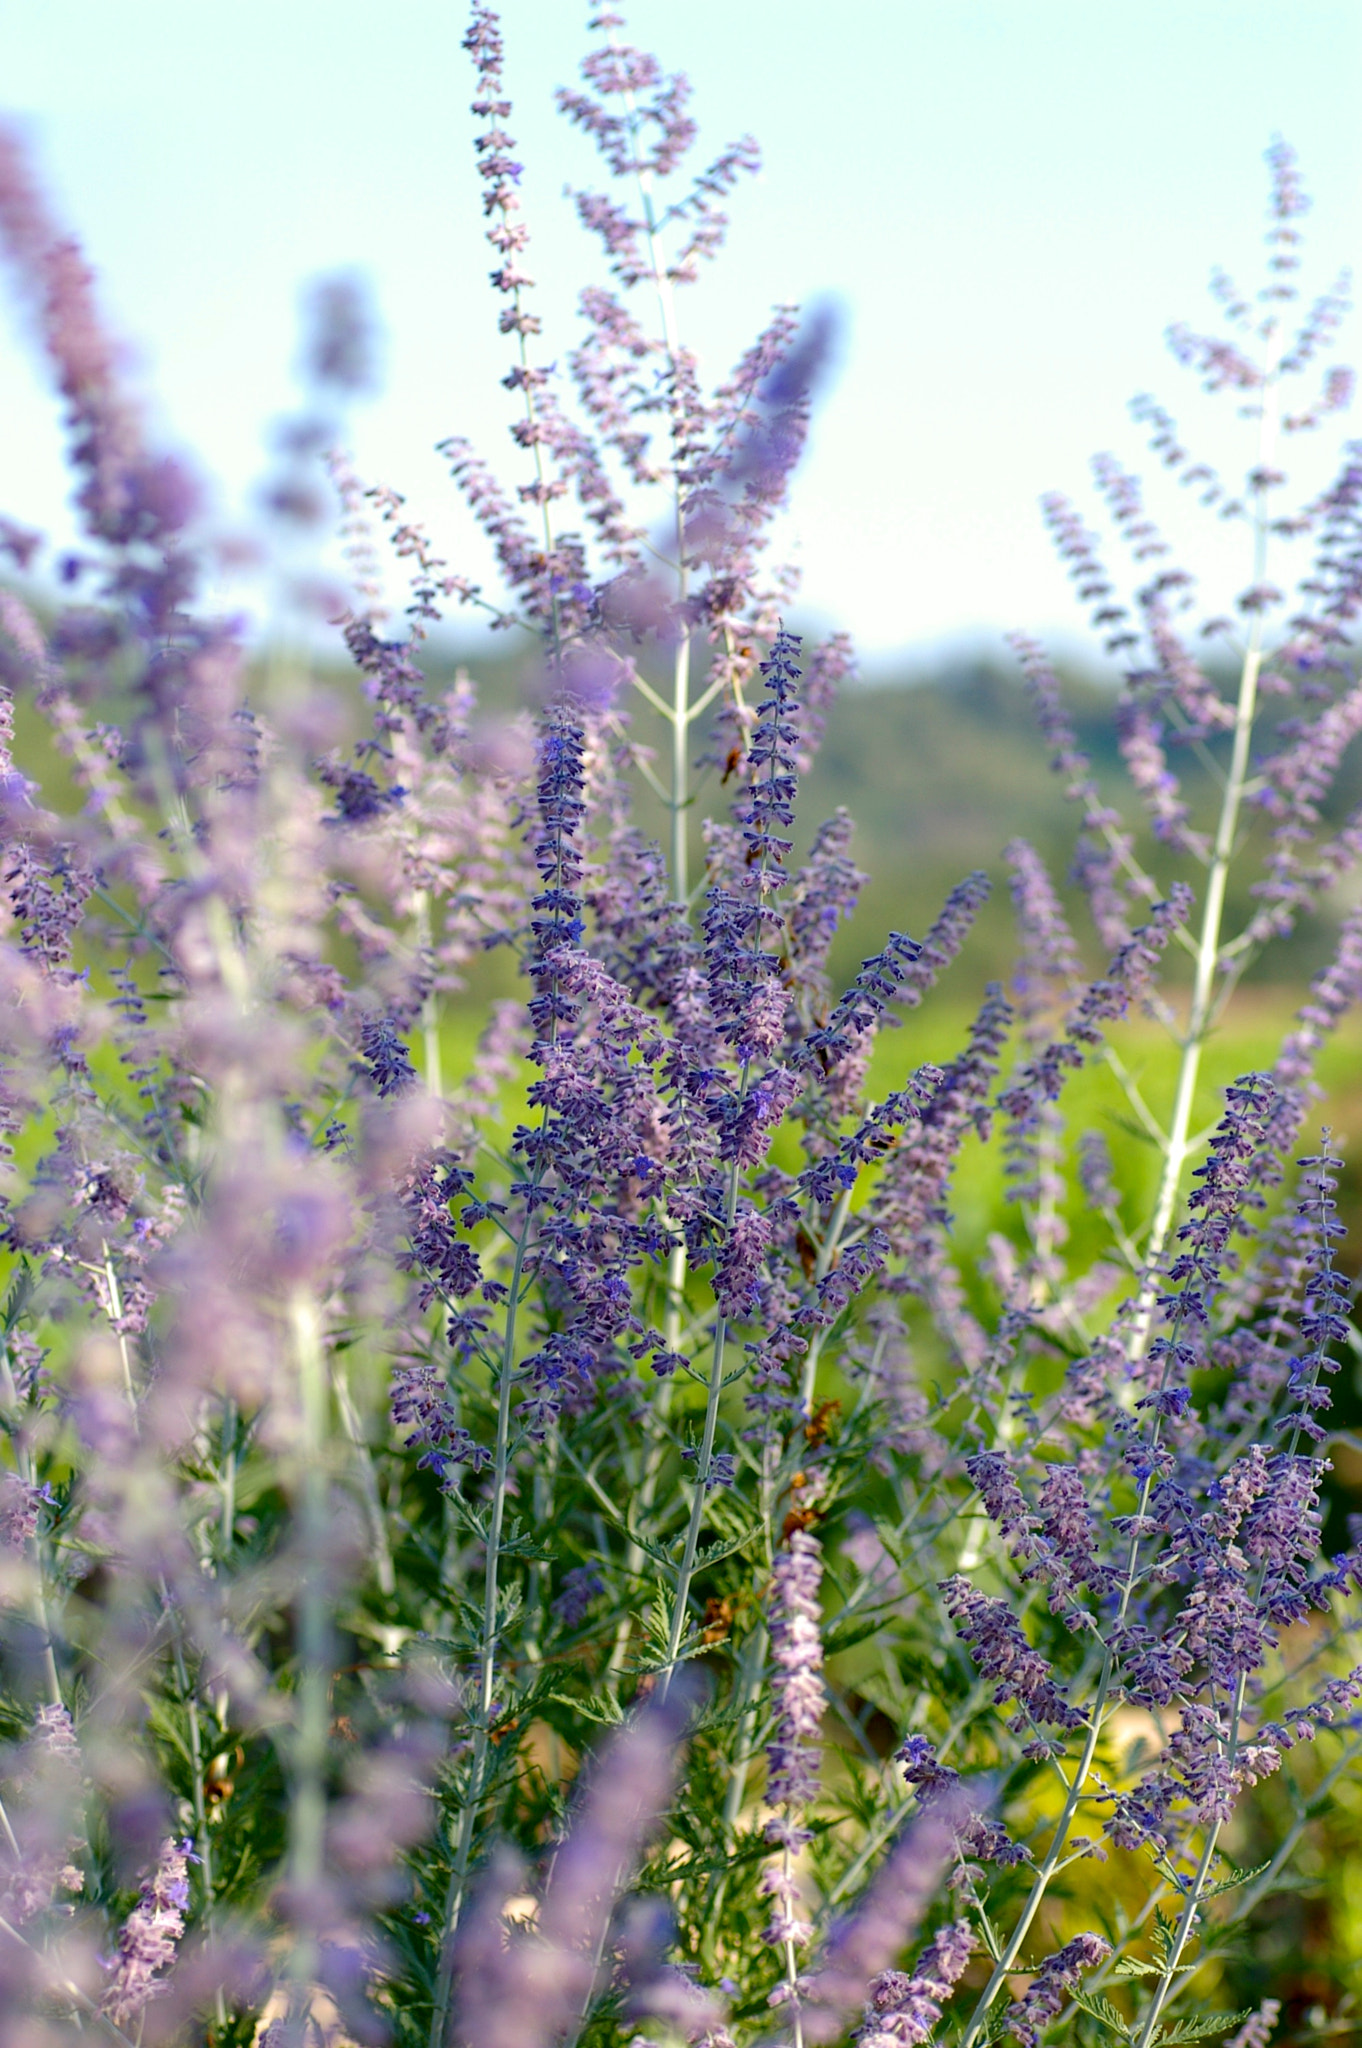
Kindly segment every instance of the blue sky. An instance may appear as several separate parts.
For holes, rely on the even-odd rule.
[[[1015,626],[1046,630],[1078,625],[1034,510],[1043,489],[1083,490],[1088,455],[1105,446],[1139,459],[1124,401],[1152,388],[1195,435],[1203,402],[1160,345],[1169,319],[1209,317],[1205,283],[1213,261],[1251,277],[1260,244],[1264,148],[1275,130],[1296,142],[1316,205],[1308,221],[1315,284],[1362,255],[1362,137],[1356,117],[1362,10],[1347,0],[847,0],[838,8],[803,0],[639,0],[629,11],[634,38],[692,76],[705,144],[753,129],[766,159],[761,181],[736,197],[730,251],[686,298],[685,330],[717,372],[737,355],[775,301],[831,295],[844,311],[843,345],[784,537],[804,568],[807,616],[849,628],[872,655]],[[500,457],[502,359],[473,184],[462,5],[370,0],[13,0],[0,7],[0,103],[24,117],[52,193],[97,266],[113,323],[135,346],[164,438],[196,451],[226,517],[240,516],[265,465],[266,426],[291,404],[299,285],[319,272],[350,265],[369,277],[386,329],[384,391],[354,422],[363,472],[403,490],[458,564],[483,575],[487,561],[431,450],[441,436],[466,431]],[[503,13],[548,353],[571,343],[574,290],[592,273],[561,188],[592,176],[589,152],[551,113],[552,87],[574,77],[586,10],[564,0],[510,0]],[[59,530],[64,497],[56,413],[20,322],[0,322],[0,505]],[[1213,454],[1232,463],[1229,414],[1205,428]],[[1211,553],[1231,584],[1239,568],[1215,534]]]

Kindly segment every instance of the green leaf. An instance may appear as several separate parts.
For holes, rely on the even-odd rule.
[[[1231,1875],[1208,1888],[1202,1895],[1203,1903],[1222,1895],[1259,1876],[1270,1867],[1270,1859],[1250,1870],[1237,1870],[1231,1865]]]
[[[553,1549],[545,1546],[542,1539],[528,1533],[517,1532],[503,1540],[499,1548],[499,1554],[502,1559],[518,1559],[532,1562],[553,1563],[558,1553]]]
[[[745,1529],[729,1538],[719,1540],[703,1547],[698,1553],[696,1567],[697,1571],[746,1548],[761,1531],[761,1523],[754,1522]]]
[[[622,1723],[624,1716],[617,1702],[604,1692],[592,1699],[558,1692],[549,1696],[556,1702],[570,1707],[585,1719],[599,1726],[614,1727]]]
[[[829,1655],[849,1649],[879,1632],[885,1626],[885,1616],[851,1616],[844,1624],[834,1621],[827,1631],[825,1639],[825,1652]]]
[[[1132,2038],[1125,2016],[1107,1998],[1097,1995],[1075,1994],[1075,2004],[1116,2034],[1120,2041],[1129,2042]]]
[[[1175,1931],[1171,1922],[1167,1920],[1160,1909],[1156,1906],[1154,1916],[1155,1921],[1154,1936],[1155,1943],[1164,1959],[1165,1965],[1172,1952],[1175,1940]]]
[[[1201,2040],[1239,2026],[1250,2017],[1253,2007],[1235,2013],[1205,2014],[1174,2021],[1163,2035],[1164,2042],[1171,2048],[1175,2044]]]
[[[1121,1957],[1116,1964],[1114,1974],[1119,1978],[1136,1978],[1160,1974],[1158,1966],[1152,1963],[1128,1957]]]

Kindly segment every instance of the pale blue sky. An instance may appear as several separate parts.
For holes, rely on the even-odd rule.
[[[686,299],[686,329],[716,370],[727,367],[776,300],[832,294],[846,310],[845,347],[797,491],[787,537],[803,562],[808,616],[848,627],[872,653],[997,627],[1077,623],[1034,511],[1044,488],[1081,489],[1093,449],[1139,454],[1123,403],[1152,387],[1191,428],[1200,401],[1160,347],[1170,318],[1207,319],[1210,264],[1254,271],[1265,186],[1260,154],[1276,129],[1296,142],[1316,205],[1308,221],[1314,283],[1362,255],[1362,144],[1357,116],[1362,10],[1351,0],[846,0],[837,8],[801,0],[635,0],[633,37],[692,75],[705,145],[753,129],[766,159],[761,182],[736,196],[730,252]],[[299,284],[344,264],[369,275],[387,330],[385,391],[355,423],[363,470],[405,491],[460,565],[485,574],[485,559],[431,450],[441,436],[463,430],[501,455],[496,380],[503,367],[473,181],[463,5],[415,0],[0,0],[0,104],[25,116],[58,206],[84,238],[118,329],[138,345],[166,437],[197,451],[230,515],[263,469],[263,428],[289,404]],[[587,254],[561,190],[592,175],[588,151],[550,112],[552,87],[573,77],[586,10],[565,0],[507,0],[508,74],[550,353],[564,353]],[[20,325],[0,320],[0,507],[49,526],[62,518],[56,415]]]

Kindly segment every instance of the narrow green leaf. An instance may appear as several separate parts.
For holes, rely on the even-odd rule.
[[[1083,2010],[1113,2032],[1122,2042],[1129,2042],[1132,2037],[1125,2017],[1112,2002],[1100,1995],[1075,1994],[1075,2003]]]
[[[1173,2048],[1173,2044],[1202,2040],[1218,2033],[1225,2033],[1242,2025],[1251,2015],[1253,2008],[1247,2008],[1235,2013],[1203,2014],[1175,2021],[1170,2024],[1163,2037],[1169,2048]]]
[[[1231,1875],[1208,1888],[1203,1894],[1203,1901],[1208,1901],[1229,1892],[1259,1876],[1270,1867],[1270,1859],[1254,1868],[1240,1871],[1231,1867]]]

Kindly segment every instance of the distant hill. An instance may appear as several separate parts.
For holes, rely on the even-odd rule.
[[[799,797],[795,859],[803,853],[819,822],[841,804],[856,821],[853,855],[870,877],[857,916],[833,949],[833,973],[843,982],[893,927],[920,936],[957,880],[974,867],[989,872],[995,893],[951,981],[962,997],[1011,971],[1012,939],[1003,848],[1016,835],[1030,839],[1061,884],[1067,875],[1078,820],[1053,774],[1015,666],[1000,654],[912,663],[848,685],[830,711],[820,756]],[[509,641],[457,642],[434,637],[421,651],[422,664],[435,687],[466,665],[489,715],[505,715],[531,701],[530,665]],[[1114,727],[1112,689],[1090,669],[1057,663],[1080,742],[1091,758],[1104,793],[1132,819],[1139,813],[1120,760]],[[1299,983],[1317,968],[1331,948],[1332,915],[1307,919],[1290,941],[1272,948],[1255,972],[1262,981]],[[18,705],[18,742],[57,794],[70,778],[30,705]],[[1362,739],[1351,746],[1326,814],[1336,823],[1362,802]],[[346,701],[357,733],[365,715],[354,669],[330,662],[311,665],[315,679]],[[1173,757],[1197,821],[1206,820],[1215,797],[1210,776],[1192,755]],[[254,696],[266,707],[280,672],[280,656],[265,651],[255,665]],[[640,699],[630,713],[639,740],[661,746],[664,728]],[[636,811],[642,829],[663,836],[662,809],[640,782]],[[1075,928],[1094,969],[1102,959],[1083,911],[1068,891]],[[1156,875],[1177,873],[1146,831],[1140,834],[1141,851]],[[488,962],[489,985],[503,981],[506,964]],[[1247,912],[1247,900],[1231,904],[1232,917]]]
[[[1016,835],[1030,839],[1062,885],[1067,875],[1079,818],[1054,774],[1015,666],[1000,658],[964,659],[848,685],[830,712],[819,758],[799,797],[795,859],[803,852],[819,822],[842,804],[856,821],[853,855],[870,876],[857,916],[834,950],[833,967],[844,980],[892,927],[920,935],[955,882],[973,867],[989,872],[995,895],[952,979],[964,994],[1011,972],[1012,939],[1003,848]],[[1140,815],[1118,754],[1111,687],[1071,664],[1059,664],[1067,704],[1104,793],[1133,820]],[[1255,972],[1271,982],[1304,980],[1323,961],[1331,945],[1332,916],[1307,919],[1293,939],[1272,949]],[[466,660],[489,706],[504,706],[517,699],[515,659],[491,661],[475,652]],[[1207,817],[1216,796],[1210,778],[1194,756],[1184,751],[1173,758],[1198,823]],[[1327,814],[1337,821],[1362,801],[1362,744],[1353,744]],[[1101,957],[1079,899],[1066,889],[1075,928],[1095,968]],[[1180,870],[1142,829],[1140,850],[1155,873],[1168,879]],[[662,814],[647,790],[639,789],[638,816],[644,828],[662,834]],[[661,725],[640,703],[631,719],[637,737],[651,742],[661,737]],[[431,650],[431,677],[457,659],[452,650]],[[1242,900],[1230,908],[1242,916],[1250,906]]]

